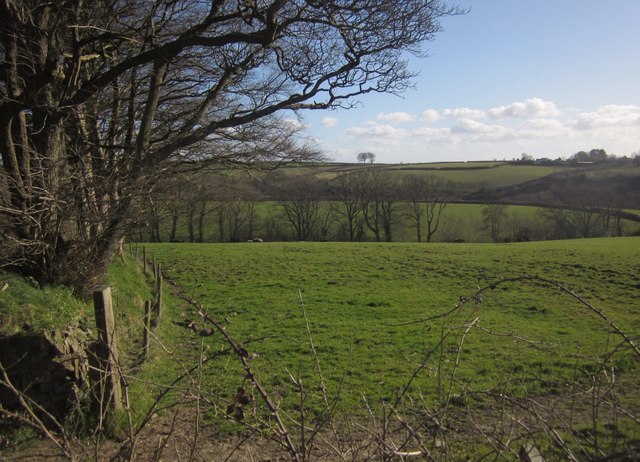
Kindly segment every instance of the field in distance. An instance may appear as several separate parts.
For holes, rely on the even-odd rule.
[[[546,177],[561,180],[577,176],[581,176],[595,180],[605,178],[636,177],[640,176],[640,165],[632,164],[621,167],[615,163],[593,164],[559,163],[525,163],[498,161],[479,161],[477,162],[450,162],[403,164],[319,163],[311,165],[302,164],[285,166],[280,171],[285,175],[310,175],[322,180],[332,180],[339,176],[355,172],[363,168],[371,167],[392,172],[400,178],[410,175],[437,176],[453,182],[460,187],[461,191],[468,192],[475,191],[479,188],[494,189],[526,184],[530,184]],[[508,200],[513,191],[509,191],[503,198]],[[543,186],[548,188],[549,184]]]

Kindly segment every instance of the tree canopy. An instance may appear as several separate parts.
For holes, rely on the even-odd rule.
[[[372,92],[400,93],[410,85],[412,75],[402,54],[421,52],[421,45],[440,30],[439,17],[463,13],[436,0],[334,0],[330,1],[302,0],[107,0],[83,1],[1,0],[0,5],[0,149],[2,157],[1,225],[6,236],[0,255],[0,266],[11,266],[40,279],[81,286],[100,276],[130,222],[139,192],[152,188],[160,173],[178,162],[209,160],[241,164],[263,161],[308,159],[317,152],[300,138],[296,126],[281,116],[283,110],[321,109],[352,106],[359,95]]]
[[[576,161],[581,162],[601,162],[606,160],[608,156],[604,149],[592,149],[588,152],[584,151],[580,151],[574,154],[571,158]]]
[[[376,157],[375,153],[369,152],[360,152],[357,157],[359,162],[363,162],[364,164],[367,160],[371,163],[373,163]]]

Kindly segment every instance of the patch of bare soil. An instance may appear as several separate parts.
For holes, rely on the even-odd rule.
[[[127,441],[88,439],[71,441],[71,451],[74,459],[80,461],[123,461],[127,460],[146,461],[178,461],[183,460],[206,461],[278,461],[291,459],[284,450],[274,442],[249,436],[220,437],[214,427],[200,424],[196,430],[196,412],[188,406],[175,413],[155,418],[146,426],[138,436],[132,451]],[[71,460],[48,439],[40,439],[30,443],[19,449],[11,448],[9,443],[0,449],[0,461],[49,461],[54,462]]]
[[[337,417],[311,440],[312,433],[307,429],[304,448],[299,435],[293,438],[302,460],[335,461],[352,461],[381,460],[383,454],[393,460],[478,460],[490,454],[491,460],[528,460],[524,456],[539,453],[544,460],[640,461],[640,401],[638,397],[637,379],[629,376],[621,381],[575,384],[556,392],[538,396],[514,397],[496,391],[468,392],[463,396],[454,396],[446,406],[430,410],[425,403],[405,401],[399,410],[385,409],[386,418],[380,417],[356,421],[345,416],[341,422]],[[184,405],[153,418],[136,438],[132,450],[127,440],[74,440],[70,444],[66,455],[49,440],[39,439],[16,449],[10,441],[0,441],[0,461],[60,461],[72,459],[80,461],[255,461],[266,462],[292,460],[292,456],[278,440],[248,429],[231,436],[213,425],[206,425],[199,421],[196,406]]]
[[[590,426],[594,417],[594,402],[585,391],[579,393],[521,398],[517,399],[497,394],[476,395],[473,407],[466,407],[463,403],[452,401],[446,413],[406,407],[407,415],[394,415],[386,422],[373,422],[368,428],[351,422],[329,427],[315,438],[307,453],[312,460],[325,461],[352,460],[356,461],[381,460],[383,452],[393,460],[477,460],[491,452],[491,460],[567,460],[640,461],[640,442],[624,437],[617,446],[605,445],[606,436],[601,433],[601,449],[593,451],[594,432]],[[82,440],[72,441],[71,450],[74,460],[115,461],[244,461],[269,462],[292,460],[291,454],[279,443],[249,430],[233,436],[224,436],[212,425],[196,424],[197,412],[193,406],[183,406],[179,410],[153,419],[138,436],[132,452],[127,441],[104,440],[100,441]],[[6,446],[0,450],[0,461],[61,461],[69,459],[48,440],[40,440],[16,451]],[[601,430],[616,433],[616,422],[622,419],[640,424],[635,416],[639,410],[612,406],[610,398],[623,399],[635,391],[628,387],[617,396],[602,397],[597,408]],[[537,453],[542,458],[532,459]],[[305,450],[298,446],[301,453]]]

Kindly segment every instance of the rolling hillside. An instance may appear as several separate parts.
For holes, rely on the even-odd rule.
[[[401,178],[409,175],[428,176],[436,176],[453,182],[458,188],[458,198],[463,202],[499,202],[543,205],[552,202],[553,190],[568,185],[573,186],[579,183],[582,188],[591,189],[602,195],[613,195],[620,196],[623,208],[640,209],[640,165],[630,165],[622,168],[617,163],[595,164],[544,164],[509,162],[488,162],[464,162],[409,164],[341,164],[329,163],[310,166],[287,166],[280,171],[286,176],[305,175],[329,182],[342,175],[353,173],[368,166],[392,172]]]

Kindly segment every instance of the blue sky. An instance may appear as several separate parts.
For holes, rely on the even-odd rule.
[[[603,148],[610,154],[627,155],[640,150],[640,0],[463,0],[448,3],[471,9],[467,15],[442,19],[443,31],[423,47],[430,53],[428,58],[410,58],[410,67],[421,74],[415,79],[416,89],[407,91],[401,98],[390,95],[365,95],[356,109],[304,113],[302,121],[308,133],[328,156],[337,161],[355,162],[358,152],[370,151],[376,154],[378,162],[419,162],[508,159],[527,153],[537,157],[567,157],[580,150]]]

